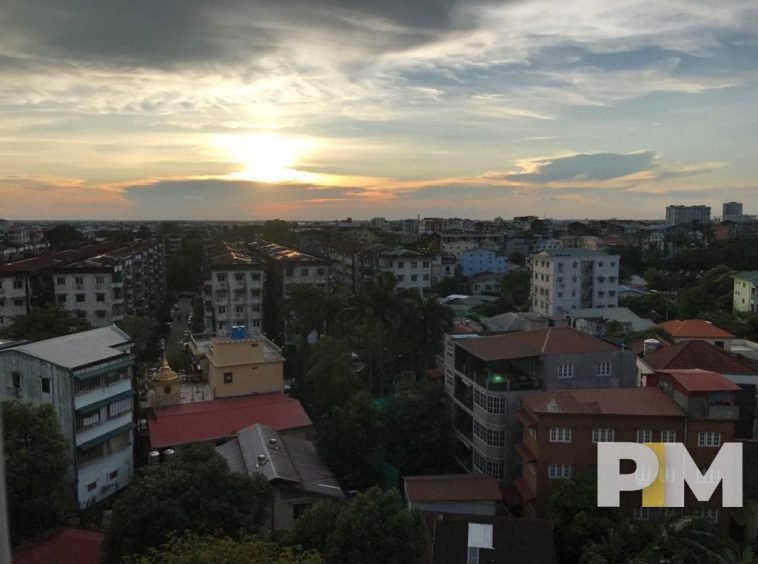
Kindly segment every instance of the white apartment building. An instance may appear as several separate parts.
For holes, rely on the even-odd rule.
[[[547,250],[530,257],[531,283],[531,311],[548,316],[557,316],[575,309],[617,307],[618,301],[620,257],[590,250],[574,248]]]
[[[224,245],[213,250],[210,259],[210,276],[204,283],[203,293],[206,331],[221,336],[229,336],[232,326],[246,326],[251,334],[262,333],[264,286],[266,277],[264,262],[243,251]]]
[[[738,312],[754,312],[758,311],[758,271],[739,272],[734,276],[733,297],[733,311]]]
[[[114,326],[110,326],[0,350],[0,399],[30,402],[36,405],[53,404],[60,428],[71,449],[71,464],[69,479],[80,508],[102,500],[126,486],[133,474],[133,379],[134,359],[130,337]]]
[[[381,252],[378,256],[377,271],[395,275],[398,289],[409,289],[417,291],[422,295],[430,292],[433,282],[432,278],[434,255],[424,255],[418,252],[399,248]]]

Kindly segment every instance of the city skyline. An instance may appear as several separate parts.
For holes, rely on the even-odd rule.
[[[708,2],[660,3],[644,0],[570,2],[474,0],[370,3],[341,0],[310,2],[132,2],[128,4],[10,0],[0,17],[5,32],[0,39],[0,217],[7,219],[314,219],[435,216],[488,218],[533,215],[561,218],[636,217],[662,220],[668,204],[705,204],[718,214],[724,201],[744,201],[746,214],[758,210],[754,136],[758,74],[758,9],[749,1],[729,1],[715,10]]]

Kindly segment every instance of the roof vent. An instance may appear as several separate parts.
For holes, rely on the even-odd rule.
[[[270,448],[275,449],[273,450],[278,450],[279,447],[278,442],[276,438],[270,438],[268,442]]]
[[[265,455],[260,453],[257,457],[257,462],[256,467],[261,467],[265,465],[268,461]]]

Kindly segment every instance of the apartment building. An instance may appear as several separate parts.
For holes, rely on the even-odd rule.
[[[672,320],[656,325],[670,334],[674,343],[679,343],[689,341],[705,341],[727,351],[731,350],[731,344],[735,336],[708,321],[697,319],[689,319],[685,320]]]
[[[134,361],[131,338],[116,327],[110,326],[0,350],[0,400],[15,399],[36,404],[52,404],[56,412],[60,428],[70,447],[72,463],[69,476],[74,494],[80,507],[102,500],[126,486],[133,474],[132,436],[133,422],[133,379]]]
[[[478,472],[509,482],[515,477],[517,464],[514,447],[520,440],[520,428],[516,415],[523,395],[546,390],[628,387],[636,386],[635,353],[629,350],[623,351],[608,343],[567,327],[552,328],[495,335],[468,333],[446,336],[444,366],[446,392],[449,398],[455,443],[455,456],[460,466],[469,472]]]
[[[464,276],[470,278],[483,273],[494,273],[503,274],[507,271],[508,265],[508,259],[503,254],[490,249],[482,248],[475,248],[462,251],[461,262],[461,269]]]
[[[689,206],[681,205],[670,205],[666,207],[666,218],[665,222],[667,226],[697,223],[704,225],[710,223],[711,217],[711,207],[703,205],[693,205]]]
[[[548,316],[557,316],[575,309],[617,307],[618,301],[620,257],[586,249],[554,249],[544,251],[530,257],[531,283],[531,311]]]
[[[722,221],[740,221],[743,215],[743,204],[740,202],[724,202],[722,206]]]
[[[648,379],[648,387],[627,389],[598,389],[544,392],[524,397],[518,416],[523,428],[523,439],[516,448],[521,461],[521,476],[514,482],[523,500],[525,514],[529,516],[542,515],[553,486],[557,481],[597,475],[597,442],[682,442],[703,474],[703,480],[719,480],[706,472],[722,443],[732,440],[737,411],[735,396],[740,388],[717,373],[699,370],[665,370]],[[642,508],[639,491],[622,493],[621,503],[637,520],[653,520],[681,514],[679,509]],[[707,505],[699,504],[703,515],[715,521],[719,519],[720,493]],[[684,504],[692,508],[696,501],[688,492]],[[644,467],[636,471],[647,480]]]
[[[208,333],[223,336],[230,335],[234,326],[245,326],[250,333],[261,333],[263,329],[264,301],[264,293],[266,274],[264,262],[243,249],[225,243],[209,249],[209,261],[208,276],[203,286],[204,320],[205,329]]]
[[[142,315],[153,311],[163,299],[165,291],[165,261],[162,244],[153,241],[128,244],[107,242],[8,263],[0,264],[0,328],[10,326],[13,316],[26,314],[34,308],[56,303],[97,327],[106,327],[128,315]]]
[[[264,332],[276,341],[284,344],[286,339],[285,332],[285,322],[283,312],[284,303],[290,295],[290,291],[293,287],[301,285],[309,285],[324,289],[328,288],[330,280],[329,264],[327,260],[267,241],[257,241],[249,245],[250,252],[263,261],[266,269],[266,291],[264,325]]]
[[[423,295],[429,292],[433,284],[432,272],[435,255],[425,254],[419,252],[401,248],[380,250],[375,256],[376,266],[376,271],[394,275],[397,282],[397,288],[415,291]]]
[[[758,312],[758,296],[756,288],[758,287],[758,271],[746,271],[734,275],[733,296],[733,311],[738,312]]]

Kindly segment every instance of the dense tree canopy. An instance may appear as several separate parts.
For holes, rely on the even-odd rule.
[[[284,547],[272,542],[267,542],[255,537],[248,537],[238,540],[227,537],[220,538],[189,534],[179,537],[172,536],[167,543],[152,549],[148,554],[127,561],[136,564],[300,564],[323,564],[324,560],[317,551],[303,551],[296,547]]]
[[[23,339],[33,341],[42,340],[87,330],[93,328],[86,320],[80,319],[73,313],[56,304],[34,308],[27,314],[13,317],[11,325],[4,331],[4,335],[13,339]]]
[[[418,564],[427,550],[427,536],[421,513],[416,510],[407,510],[396,489],[385,492],[375,487],[344,504],[338,505],[319,505],[305,513],[297,522],[293,534],[294,542],[306,548],[323,550],[327,562],[333,564]]]
[[[76,229],[73,225],[63,223],[56,225],[44,233],[45,239],[53,250],[59,250],[77,247],[83,243],[84,237],[81,232]]]
[[[111,522],[105,537],[106,562],[119,562],[124,556],[146,553],[149,549],[167,542],[171,533],[182,534],[189,532],[201,534],[220,534],[236,538],[256,532],[264,522],[271,495],[270,485],[262,475],[250,476],[230,472],[224,459],[208,446],[193,446],[179,451],[175,460],[141,470],[114,504]]]
[[[7,503],[10,526],[11,543],[15,545],[21,541],[60,524],[66,511],[72,507],[73,499],[65,478],[69,463],[69,450],[65,439],[60,433],[56,416],[51,405],[34,406],[30,404],[14,401],[2,402],[2,410],[7,492]]]

